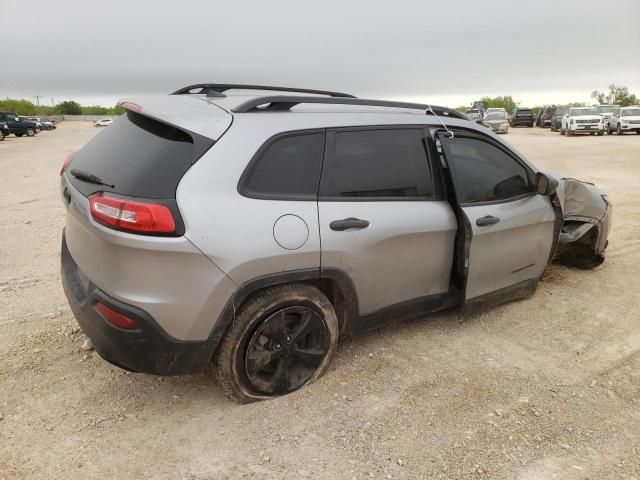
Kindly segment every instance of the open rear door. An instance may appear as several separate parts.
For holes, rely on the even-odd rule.
[[[549,197],[534,193],[534,174],[525,163],[503,145],[490,137],[477,133],[455,132],[453,138],[449,132],[436,132],[435,139],[445,172],[449,177],[454,194],[452,199],[455,203],[460,231],[456,248],[457,261],[454,268],[464,291],[465,309],[470,310],[500,303],[532,294],[547,264],[554,239],[554,211]]]

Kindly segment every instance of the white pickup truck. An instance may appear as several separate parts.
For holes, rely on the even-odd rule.
[[[609,135],[614,131],[619,135],[621,135],[626,132],[635,132],[636,134],[640,134],[640,106],[632,106],[628,107],[623,107],[614,112],[609,121],[607,129]]]
[[[560,133],[569,136],[586,133],[591,135],[595,134],[600,135],[604,135],[604,127],[603,118],[594,107],[572,107],[567,110],[562,120]]]

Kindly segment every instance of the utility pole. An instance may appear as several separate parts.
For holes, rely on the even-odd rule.
[[[39,102],[39,98],[43,98],[42,97],[41,95],[35,95],[34,97],[36,98],[37,102],[38,109],[40,107]]]

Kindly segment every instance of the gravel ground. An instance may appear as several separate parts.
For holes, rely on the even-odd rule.
[[[437,314],[342,341],[330,371],[315,384],[283,398],[241,407],[228,401],[207,375],[164,378],[123,372],[81,348],[84,340],[68,308],[59,281],[59,247],[64,211],[58,192],[58,170],[66,153],[78,148],[98,132],[87,123],[65,122],[55,131],[28,138],[11,137],[0,143],[0,248],[0,479],[28,478],[275,479],[386,479],[503,479],[640,479],[640,274],[640,135],[566,138],[542,129],[512,129],[506,138],[537,164],[596,183],[610,194],[616,208],[607,261],[592,272],[553,266],[534,297],[467,318],[451,313]]]

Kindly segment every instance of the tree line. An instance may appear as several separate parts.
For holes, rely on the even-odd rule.
[[[16,112],[18,115],[29,116],[73,115],[119,115],[125,112],[125,109],[117,105],[113,107],[94,106],[84,106],[75,101],[65,101],[53,106],[38,106],[29,100],[21,99],[0,99],[0,111]]]
[[[599,104],[616,104],[622,107],[636,105],[640,103],[640,99],[634,94],[629,92],[628,87],[610,84],[607,91],[594,90],[590,96]],[[511,96],[500,96],[496,97],[484,97],[479,100],[484,103],[484,108],[504,108],[507,112],[511,112],[520,106],[520,102],[515,101]],[[564,105],[574,107],[582,107],[588,105],[583,102],[571,102]],[[463,112],[471,107],[466,106],[459,106],[456,110]],[[531,109],[536,113],[544,107],[536,106]]]

